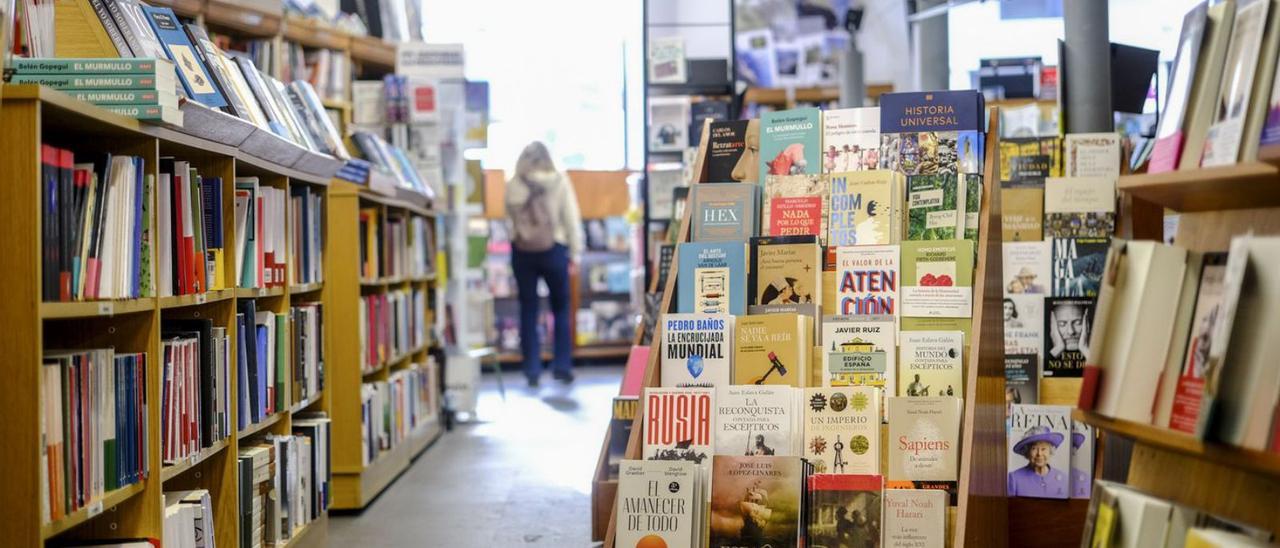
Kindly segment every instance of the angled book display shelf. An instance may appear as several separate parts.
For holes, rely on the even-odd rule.
[[[987,132],[979,233],[973,285],[972,338],[966,349],[964,403],[959,438],[961,442],[957,505],[947,510],[947,546],[1007,546],[1006,452],[1001,272],[999,166],[998,150],[999,120],[998,108],[988,110]],[[654,336],[643,376],[643,387],[660,387],[660,337]],[[634,419],[624,458],[641,459],[644,406],[640,406]],[[671,265],[662,293],[661,312],[672,312],[679,265],[677,257]],[[695,183],[705,183],[709,131],[703,130],[694,165]],[[604,544],[606,548],[614,547],[617,531],[616,512],[610,509]],[[689,241],[691,208],[685,209],[677,242]],[[888,425],[881,425],[881,440],[887,442]],[[888,459],[885,451],[881,461]]]

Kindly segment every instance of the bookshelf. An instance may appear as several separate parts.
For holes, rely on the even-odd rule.
[[[40,148],[41,143],[51,143],[81,154],[129,154],[144,157],[146,173],[155,176],[159,157],[172,156],[187,160],[204,175],[223,178],[223,211],[232,211],[235,176],[257,176],[267,185],[286,190],[299,185],[312,186],[326,203],[326,182],[262,160],[245,161],[240,151],[167,129],[145,126],[45,87],[4,85],[2,128],[7,142],[2,161],[11,182],[4,191],[1,244],[8,251],[0,259],[16,296],[0,304],[0,319],[7,327],[0,339],[16,364],[0,391],[10,415],[0,430],[9,442],[0,449],[0,463],[10,494],[0,506],[7,517],[0,526],[0,535],[17,546],[53,545],[77,539],[161,538],[163,523],[162,492],[207,488],[211,495],[218,544],[230,546],[238,543],[239,517],[236,464],[239,446],[269,434],[289,434],[297,414],[329,410],[331,382],[305,401],[291,402],[292,390],[282,391],[281,411],[243,429],[237,429],[235,367],[228,382],[232,431],[224,438],[178,462],[164,466],[161,453],[161,322],[169,319],[210,318],[218,328],[234,325],[238,301],[254,299],[260,309],[285,314],[294,303],[321,302],[326,308],[325,282],[265,290],[231,288],[188,295],[80,302],[40,302]],[[147,442],[143,456],[149,471],[143,480],[107,493],[78,510],[45,524],[40,516],[40,453],[31,449],[40,445],[40,390],[39,366],[47,348],[105,348],[146,353]],[[323,542],[328,521],[322,518],[294,531],[292,542]],[[224,215],[223,235],[234,241],[234,216]],[[297,365],[297,356],[285,355],[290,374]],[[227,279],[233,280],[234,260],[225,261]],[[322,333],[326,354],[333,340]],[[296,257],[285,256],[286,265],[294,265]]]
[[[781,109],[791,109],[802,103],[823,104],[839,101],[839,88],[835,86],[828,87],[774,88],[749,88],[744,94],[744,102],[750,104],[767,105]],[[894,91],[892,83],[867,84],[866,91],[867,95],[874,104],[878,102],[880,95]]]

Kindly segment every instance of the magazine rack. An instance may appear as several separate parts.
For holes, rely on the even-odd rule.
[[[947,515],[947,546],[1003,547],[1007,545],[1006,444],[1004,387],[1002,294],[1001,287],[1000,204],[998,166],[999,112],[993,107],[988,114],[982,200],[973,289],[975,305],[972,318],[972,337],[967,350],[965,401],[960,433],[961,449],[957,506],[950,508]],[[641,458],[644,406],[640,406],[634,420],[624,458],[635,459]],[[660,337],[654,337],[644,375],[644,387],[659,386]],[[677,256],[671,264],[659,311],[672,311],[673,297],[679,265]],[[704,182],[708,131],[703,131],[694,165],[695,184]],[[611,510],[604,542],[604,548],[615,547],[616,513]],[[678,241],[688,241],[691,208],[685,208]],[[882,440],[887,436],[887,426],[882,426]],[[887,451],[882,456],[882,464],[887,458]]]

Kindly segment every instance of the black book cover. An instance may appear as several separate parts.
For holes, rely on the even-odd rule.
[[[217,387],[214,379],[215,371],[214,349],[212,332],[214,323],[208,319],[175,319],[162,322],[162,338],[196,336],[199,342],[200,399],[201,447],[210,447],[214,441],[216,391]]]
[[[57,231],[59,218],[57,209],[58,177],[56,162],[57,149],[46,145],[42,149],[41,159],[42,201],[42,252],[44,265],[42,271],[42,301],[58,301],[57,281],[59,265]]]
[[[253,498],[254,490],[253,483],[254,473],[253,458],[245,456],[241,456],[238,461],[239,467],[239,478],[238,491],[239,495],[240,547],[254,547],[253,538]]]
[[[72,244],[74,229],[74,216],[75,210],[73,196],[74,192],[73,167],[74,160],[71,151],[63,149],[57,149],[58,196],[56,208],[59,221],[57,239],[58,249],[57,300],[67,301],[71,300],[71,272]]]
[[[239,313],[243,314],[243,328],[241,332],[240,347],[246,349],[246,362],[250,407],[250,424],[256,423],[263,419],[262,412],[265,402],[260,402],[258,386],[263,380],[258,377],[258,360],[262,358],[258,354],[257,349],[256,308],[255,301],[251,299],[236,302]]]
[[[730,116],[730,106],[727,101],[719,100],[704,100],[691,103],[691,123],[688,133],[690,146],[697,146],[701,141],[701,135],[705,120],[710,119],[714,122],[728,120]]]
[[[754,177],[750,178],[745,177],[748,170],[754,172],[758,171],[754,152],[748,159],[743,157],[748,148],[748,138],[751,122],[748,120],[717,121],[711,124],[706,157],[706,182],[757,182]],[[758,148],[758,138],[756,138],[752,151]],[[746,169],[739,168],[740,159]]]
[[[788,236],[754,236],[750,238],[748,272],[748,305],[773,304],[778,303],[758,303],[761,288],[759,286],[760,281],[759,254],[759,247],[764,246],[806,244],[812,244],[816,246],[818,243],[816,235],[792,235]],[[797,302],[812,302],[810,301],[793,301]],[[809,288],[810,292],[815,288]]]

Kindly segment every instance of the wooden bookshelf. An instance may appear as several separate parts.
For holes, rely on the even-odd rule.
[[[1120,192],[1126,193],[1134,198],[1159,205],[1179,212],[1203,212],[1280,206],[1280,170],[1275,165],[1261,162],[1251,162],[1224,166],[1149,174],[1127,175],[1120,178],[1117,187]]]
[[[329,49],[344,52],[350,48],[351,39],[348,34],[332,26],[312,18],[291,15],[286,18],[283,27],[283,36],[285,40],[298,43],[305,47]]]
[[[787,88],[783,87],[765,88],[749,88],[745,93],[745,102],[773,106],[781,108],[793,108],[800,103],[826,103],[839,100],[839,88],[834,86],[810,87]],[[868,97],[874,102],[878,102],[880,95],[893,91],[893,85],[889,83],[867,84],[866,92]]]
[[[1214,461],[1280,480],[1280,454],[1252,450],[1204,441],[1187,434],[1152,425],[1107,417],[1093,412],[1077,409],[1073,411],[1073,419],[1092,425],[1097,428],[1161,450],[1179,453],[1187,456]]]

